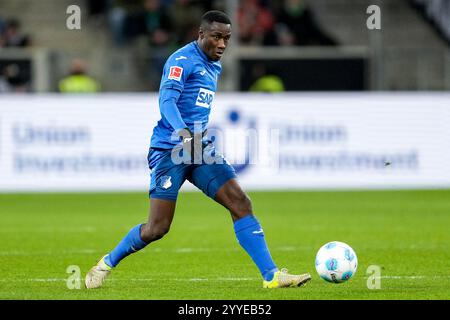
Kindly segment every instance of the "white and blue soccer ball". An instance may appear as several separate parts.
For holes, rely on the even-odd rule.
[[[352,248],[345,243],[337,241],[332,241],[322,246],[317,253],[315,261],[315,266],[318,273],[321,278],[328,282],[337,283],[347,282],[356,272],[358,263],[356,254]]]

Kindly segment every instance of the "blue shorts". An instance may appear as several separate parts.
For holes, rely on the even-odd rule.
[[[148,156],[148,162],[151,173],[149,196],[153,198],[175,201],[177,198],[179,190],[187,178],[188,182],[189,181],[211,198],[214,199],[218,190],[229,180],[237,177],[234,168],[225,160],[223,156],[215,152],[214,145],[211,143],[205,147],[206,152],[213,153],[218,161],[212,164],[208,164],[204,162],[200,164],[175,164],[172,160],[172,150],[156,149],[150,148]]]

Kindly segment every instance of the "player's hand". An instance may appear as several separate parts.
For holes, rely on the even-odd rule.
[[[183,154],[186,153],[188,154],[190,159],[190,163],[201,164],[202,162],[202,152],[203,154],[202,139],[205,133],[194,133],[187,127],[179,131],[179,135],[181,139],[182,143],[183,150]]]
[[[178,134],[181,139],[183,144],[185,144],[190,143],[193,138],[194,134],[193,133],[190,129],[186,127],[187,128],[181,129],[178,133]]]

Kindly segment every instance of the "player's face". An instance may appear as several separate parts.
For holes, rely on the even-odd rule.
[[[217,22],[214,22],[206,28],[200,29],[200,43],[203,50],[208,57],[213,60],[216,61],[220,60],[227,46],[231,36],[231,25]]]

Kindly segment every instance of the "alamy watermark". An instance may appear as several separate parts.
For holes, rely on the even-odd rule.
[[[367,280],[367,288],[370,290],[377,290],[381,289],[381,267],[377,265],[371,265],[367,268],[366,272],[369,276]]]
[[[66,10],[66,14],[69,15],[66,20],[66,25],[67,29],[72,30],[81,30],[81,10],[79,6],[77,5],[69,5]]]
[[[249,165],[256,164],[273,168],[279,168],[279,129],[273,128],[264,129],[260,128],[232,128],[222,129],[218,128],[210,129],[207,131],[202,129],[202,123],[194,123],[194,131],[192,132],[186,129],[174,133],[171,139],[177,145],[172,149],[171,156],[173,164],[222,164],[226,162],[236,165]]]
[[[367,19],[366,24],[366,25],[369,30],[380,30],[381,28],[381,8],[377,5],[371,5],[367,8],[366,13],[370,15]]]
[[[81,289],[81,271],[79,266],[75,265],[71,265],[66,268],[66,273],[70,274],[66,281],[66,285],[68,289],[72,290],[77,289]]]

